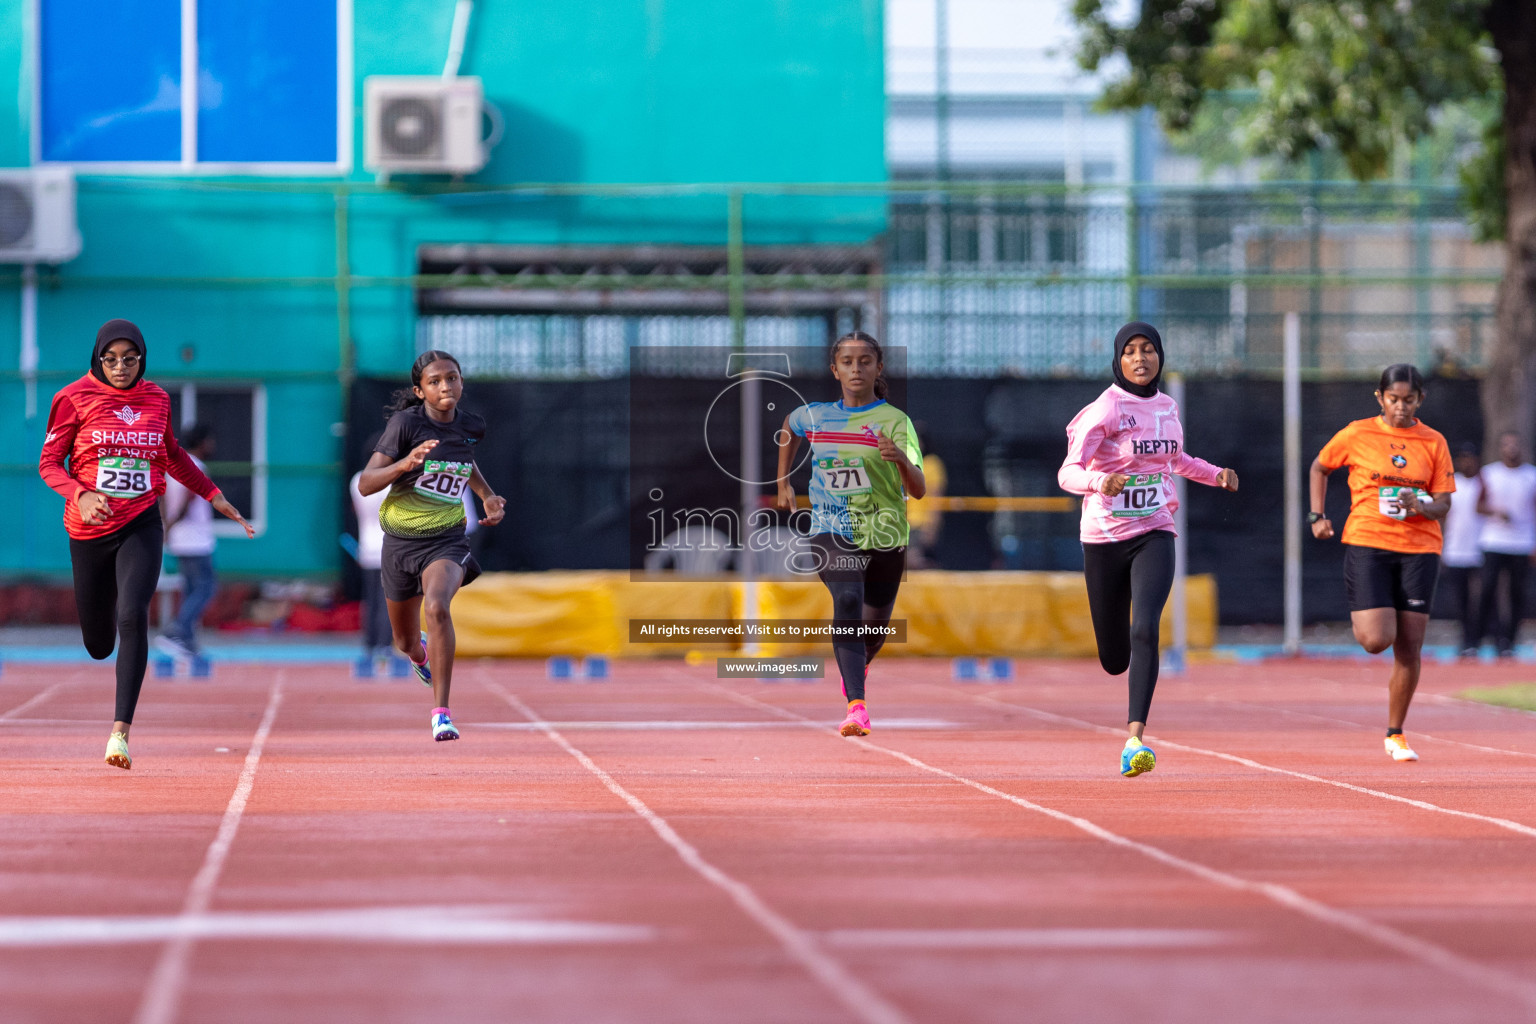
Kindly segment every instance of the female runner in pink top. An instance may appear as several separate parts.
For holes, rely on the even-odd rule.
[[[1101,666],[1115,676],[1129,669],[1129,736],[1121,757],[1121,774],[1130,777],[1155,768],[1155,752],[1141,741],[1159,669],[1159,623],[1174,577],[1174,475],[1236,492],[1237,474],[1185,454],[1177,404],[1157,388],[1164,360],[1160,334],[1149,324],[1131,321],[1117,332],[1112,367],[1115,383],[1078,414],[1067,427],[1069,451],[1057,477],[1062,489],[1083,496],[1081,526],[1085,579]]]

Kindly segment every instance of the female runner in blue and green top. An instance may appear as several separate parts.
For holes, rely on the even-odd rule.
[[[811,537],[816,571],[832,594],[835,626],[846,628],[860,623],[884,625],[890,620],[904,568],[909,533],[905,497],[922,498],[926,490],[918,439],[908,415],[888,403],[882,351],[876,338],[856,330],[836,340],[831,351],[831,373],[841,386],[840,401],[810,403],[790,413],[777,437],[779,447],[777,507],[793,511],[797,502],[789,477],[802,437],[810,443],[813,471],[810,485]],[[882,637],[833,639],[834,652],[842,678],[848,714],[840,729],[843,736],[865,736],[871,727],[865,699],[866,669],[885,641]]]

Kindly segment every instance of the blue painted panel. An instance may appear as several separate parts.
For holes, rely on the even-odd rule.
[[[180,0],[40,0],[41,155],[47,161],[179,161],[181,153],[180,72]]]
[[[312,0],[201,0],[198,13],[199,81],[198,157],[201,162],[335,162],[337,157],[337,15],[335,3]]]

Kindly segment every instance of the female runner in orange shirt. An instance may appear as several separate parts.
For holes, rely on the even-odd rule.
[[[1401,731],[1420,676],[1421,652],[1437,581],[1442,538],[1440,523],[1448,513],[1455,488],[1452,458],[1444,437],[1415,418],[1425,395],[1419,370],[1405,363],[1385,368],[1375,393],[1382,415],[1349,423],[1326,444],[1310,468],[1310,525],[1317,539],[1332,539],[1335,530],[1324,512],[1329,473],[1347,464],[1352,506],[1341,537],[1345,548],[1345,587],[1355,638],[1372,655],[1392,647],[1395,659],[1389,682],[1389,718],[1384,749],[1396,761],[1418,760]]]

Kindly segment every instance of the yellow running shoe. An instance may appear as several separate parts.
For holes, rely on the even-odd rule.
[[[1123,749],[1120,764],[1120,773],[1126,777],[1134,777],[1152,770],[1156,767],[1156,756],[1154,750],[1136,738],[1131,736]]]
[[[122,731],[112,732],[107,745],[105,757],[105,763],[124,769],[131,769],[132,762],[127,743],[127,736]]]
[[[1386,751],[1394,761],[1418,761],[1418,754],[1410,748],[1403,734],[1395,733],[1386,737],[1384,741]]]

